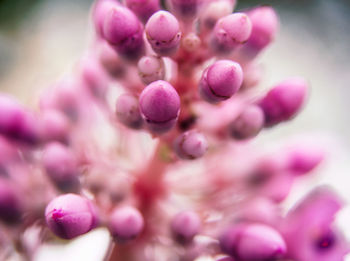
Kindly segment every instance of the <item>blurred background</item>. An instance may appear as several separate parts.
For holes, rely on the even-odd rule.
[[[266,4],[274,6],[280,15],[281,25],[279,34],[274,44],[260,57],[266,72],[262,85],[266,88],[287,77],[299,75],[306,78],[311,83],[312,89],[309,101],[301,115],[291,122],[273,129],[263,134],[259,141],[263,145],[267,143],[279,143],[300,135],[316,138],[327,144],[329,151],[329,158],[315,176],[302,178],[285,204],[288,208],[313,187],[319,184],[331,184],[346,201],[350,201],[350,102],[350,15],[350,0],[291,0],[257,1],[240,0],[236,9],[240,10],[259,4]],[[71,70],[78,58],[83,54],[89,39],[91,23],[88,19],[92,0],[0,0],[0,91],[10,93],[19,98],[22,102],[34,106],[40,91],[53,83],[66,72]],[[337,221],[350,239],[350,208],[346,207],[337,217]],[[90,255],[87,260],[99,260]],[[95,235],[94,243],[102,238]],[[40,256],[39,260],[46,260]]]

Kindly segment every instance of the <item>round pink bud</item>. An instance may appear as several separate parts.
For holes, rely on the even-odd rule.
[[[277,15],[275,11],[272,7],[268,6],[262,6],[255,8],[247,13],[247,14],[251,20],[252,24],[252,32],[247,42],[244,46],[244,52],[253,58],[263,49],[267,46],[273,41],[278,30],[279,20]]]
[[[42,160],[43,166],[47,174],[56,187],[63,191],[76,191],[79,186],[79,172],[78,167],[75,156],[69,148],[64,145],[57,142],[54,142],[47,145],[44,150]]]
[[[190,211],[185,211],[178,214],[174,217],[173,218],[171,224],[171,231],[175,240],[179,243],[182,244],[187,244],[191,242],[193,240],[194,236],[198,234],[200,230],[201,226],[201,221],[197,213]]]
[[[94,6],[92,16],[95,28],[97,35],[103,37],[103,27],[104,21],[108,12],[114,7],[118,6],[120,4],[116,1],[112,0],[98,0],[100,1],[96,1],[96,3]]]
[[[209,102],[214,103],[228,99],[234,94],[238,91],[242,84],[243,78],[243,74],[241,66],[237,63],[229,60],[221,60],[216,62],[212,65],[207,68],[203,73],[199,85],[199,91],[202,98]]]
[[[125,0],[126,4],[128,8],[132,10],[139,18],[141,21],[145,23],[153,13],[157,12],[160,8],[159,0]]]
[[[9,225],[19,223],[21,220],[22,215],[23,211],[23,203],[20,197],[18,192],[13,185],[13,184],[2,178],[0,180],[0,220]]]
[[[175,140],[174,145],[174,149],[179,158],[186,159],[196,159],[201,157],[204,155],[208,148],[208,143],[204,135],[196,131],[192,130],[193,131],[188,131],[182,134]]]
[[[158,11],[150,17],[146,24],[145,29],[147,38],[153,50],[157,53],[161,55],[168,55],[174,53],[179,45],[181,39],[181,35],[180,28],[178,21],[175,16],[173,16],[170,12],[164,11]]]
[[[264,114],[262,110],[259,106],[252,105],[247,106],[235,120],[229,124],[229,133],[234,139],[241,140],[252,138],[256,136],[260,132],[264,125]]]
[[[268,226],[260,224],[251,224],[246,227],[241,233],[237,242],[236,249],[237,254],[240,260],[249,261],[263,261],[274,260],[278,258],[282,258],[286,253],[286,244],[279,232],[272,228]]]
[[[109,219],[109,231],[116,241],[121,242],[125,242],[134,239],[141,234],[144,227],[144,220],[142,214],[136,208],[129,206],[125,206],[116,209],[113,211]]]
[[[139,108],[139,103],[138,99],[134,96],[130,94],[123,94],[117,99],[116,108],[116,115],[119,121],[129,128],[137,129],[141,128],[143,124],[143,120],[140,113]]]
[[[159,80],[163,80],[165,76],[165,67],[164,63],[161,58],[154,56],[144,56],[139,60],[138,65],[139,76],[144,84],[149,84],[154,81]]]
[[[192,52],[197,51],[201,44],[201,38],[200,40],[199,36],[194,33],[190,33],[183,37],[182,40],[182,46],[184,50],[188,52]]]
[[[180,98],[177,92],[170,83],[160,80],[151,83],[143,90],[139,98],[140,110],[142,115],[151,131],[158,133],[162,133],[167,131],[174,127],[180,111]]]
[[[284,121],[287,121],[293,118],[300,110],[305,101],[307,94],[308,84],[304,79],[298,78],[292,78],[284,81],[280,83],[271,89],[260,102],[259,106],[263,109],[265,116],[265,126],[270,127]]]
[[[143,36],[143,30],[142,25],[134,13],[127,8],[119,5],[116,5],[109,10],[105,17],[103,27],[103,35],[106,40],[114,47],[115,47],[119,54],[128,59],[136,59],[142,55],[144,49]]]
[[[224,17],[218,20],[214,28],[213,43],[215,49],[221,52],[230,51],[242,44],[246,42],[249,38],[251,33],[252,27],[251,21],[247,15],[243,13],[235,13]]]
[[[68,141],[70,126],[69,119],[61,112],[57,110],[51,109],[47,109],[42,113],[41,118],[41,124],[42,134],[45,141],[58,141],[66,143]]]
[[[36,144],[39,140],[39,130],[40,128],[39,123],[32,113],[28,111],[21,105],[15,100],[11,97],[6,95],[0,94],[0,133],[8,138],[19,141],[31,144]]]
[[[97,226],[98,221],[96,212],[93,205],[91,201],[81,196],[74,194],[66,194],[57,197],[52,200],[47,206],[45,212],[46,222],[50,230],[57,236],[64,239],[71,239],[86,233]]]

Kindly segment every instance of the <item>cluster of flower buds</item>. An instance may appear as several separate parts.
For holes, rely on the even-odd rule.
[[[281,81],[265,92],[257,91],[262,73],[258,59],[259,55],[275,38],[279,25],[279,18],[271,6],[259,6],[243,12],[233,12],[236,0],[96,0],[92,8],[94,36],[85,55],[70,74],[43,93],[39,100],[39,112],[29,110],[7,95],[0,94],[0,234],[3,227],[8,236],[0,238],[0,252],[16,251],[31,260],[37,248],[27,244],[23,233],[32,227],[40,227],[37,242],[76,238],[99,226],[109,230],[113,244],[105,260],[179,260],[262,261],[282,260],[305,261],[340,261],[350,249],[342,233],[333,224],[335,213],[342,208],[342,201],[328,188],[319,188],[312,192],[297,206],[284,215],[279,205],[288,195],[296,178],[314,171],[326,156],[324,151],[299,143],[271,154],[262,152],[250,141],[262,132],[293,119],[304,106],[310,88],[306,80],[294,77]]]

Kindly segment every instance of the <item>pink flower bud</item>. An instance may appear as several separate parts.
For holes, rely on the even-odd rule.
[[[286,252],[286,245],[284,240],[278,231],[268,226],[259,224],[251,224],[246,227],[241,233],[238,241],[236,247],[237,254],[241,260],[246,261],[263,261],[274,260],[280,258],[284,256]]]
[[[193,131],[188,131],[182,134],[175,140],[174,145],[174,149],[176,153],[180,158],[185,159],[196,159],[201,157],[204,155],[208,148],[208,144],[206,139],[203,134],[200,133],[192,130]]]
[[[179,24],[176,18],[170,13],[166,11],[158,11],[150,17],[146,24],[145,29],[148,41],[151,45],[152,49],[157,53],[161,55],[169,55],[175,52],[179,45],[181,38],[181,34]]]
[[[128,8],[129,8],[138,16],[141,21],[145,23],[153,13],[157,12],[160,8],[159,0],[125,0],[126,4]]]
[[[191,19],[195,18],[200,4],[201,0],[170,0],[171,6],[173,10],[174,13],[179,17],[185,20],[187,19]]]
[[[125,206],[116,209],[113,211],[109,219],[109,230],[114,239],[120,242],[128,241],[134,239],[141,234],[144,227],[144,220],[142,214],[135,208],[129,206]]]
[[[253,105],[248,105],[241,113],[229,126],[229,132],[232,137],[238,140],[242,140],[252,138],[256,136],[264,126],[264,114],[260,107]]]
[[[260,6],[248,12],[247,14],[251,20],[252,24],[252,32],[247,42],[244,46],[242,51],[251,58],[254,58],[256,55],[273,41],[278,30],[279,20],[278,22],[278,17],[275,11],[272,7],[268,6]]]
[[[119,77],[123,75],[125,71],[125,67],[124,66],[125,64],[118,55],[116,51],[109,44],[105,43],[101,45],[99,52],[99,59],[100,63],[103,68],[110,76],[115,78]]]
[[[96,3],[93,9],[93,15],[92,13],[94,25],[95,26],[95,30],[98,36],[103,37],[103,27],[104,21],[108,12],[114,7],[118,6],[119,4],[117,1],[113,0],[98,0],[100,1],[96,1]]]
[[[15,188],[13,184],[2,178],[0,178],[0,220],[7,224],[15,224],[19,222],[20,222],[22,216],[23,210],[23,203],[20,197],[18,192]]]
[[[51,109],[47,109],[49,110],[44,110],[44,111],[41,115],[41,127],[43,138],[46,141],[59,141],[65,143],[68,141],[69,134],[70,128],[70,124],[68,118],[61,112],[57,110]]]
[[[174,127],[180,111],[180,98],[178,94],[171,84],[165,81],[159,80],[152,83],[145,88],[142,92],[139,99],[140,109],[142,115],[151,131],[158,133],[162,133],[167,131]]]
[[[52,200],[47,206],[45,212],[46,222],[50,230],[57,236],[64,239],[71,239],[86,233],[97,226],[98,221],[96,212],[93,205],[91,201],[81,196],[74,194],[66,194],[57,197]]]
[[[106,15],[104,19],[103,28],[103,35],[106,40],[114,47],[115,47],[119,54],[128,59],[136,59],[142,55],[144,49],[143,34],[143,30],[142,25],[134,13],[127,8],[119,5],[116,5],[111,8]]]
[[[141,128],[143,124],[143,120],[140,113],[139,108],[139,104],[138,99],[134,96],[130,94],[123,94],[117,99],[116,108],[116,114],[119,121],[125,125],[130,128],[136,129],[140,129]]]
[[[32,144],[39,142],[39,123],[35,117],[12,98],[9,96],[0,94],[0,133],[8,138],[19,141],[27,143]]]
[[[201,44],[201,39],[194,33],[190,33],[183,37],[182,40],[182,46],[184,50],[188,52],[192,52],[197,51]]]
[[[145,56],[140,59],[138,63],[138,67],[139,75],[143,83],[147,85],[154,81],[159,80],[163,80],[165,76],[165,67],[164,63],[161,58],[154,56]]]
[[[287,167],[291,172],[297,175],[302,175],[308,173],[318,166],[323,160],[325,156],[325,154],[323,150],[322,149],[309,146],[303,146],[301,143],[300,145],[293,148],[288,152]]]
[[[185,211],[178,214],[172,219],[171,226],[171,231],[175,240],[179,243],[182,244],[187,244],[191,242],[195,235],[199,233],[201,225],[201,221],[199,217],[195,212],[189,211]]]
[[[214,103],[228,99],[237,92],[241,85],[243,80],[243,75],[241,67],[238,63],[232,61],[226,60],[221,60],[216,62],[212,65],[207,68],[203,73],[199,85],[199,91],[202,98],[209,102]]]
[[[83,59],[80,64],[80,74],[83,87],[85,87],[87,92],[94,98],[100,100],[105,98],[107,92],[108,84],[107,77],[99,63],[94,59],[94,58],[90,57],[89,58]]]
[[[234,8],[236,0],[221,0],[219,1],[212,1],[205,7],[203,12],[200,13],[200,23],[203,28],[207,30],[212,30],[219,19],[228,15],[231,14]]]
[[[213,45],[216,50],[220,52],[230,51],[242,44],[246,42],[249,38],[251,33],[252,27],[251,21],[247,15],[243,13],[235,13],[226,16],[218,20],[214,28],[213,37]]]
[[[265,115],[265,126],[269,127],[277,124],[281,122],[290,120],[299,112],[306,98],[308,86],[305,80],[300,78],[292,78],[284,81],[272,88],[260,102],[260,106],[263,110]]]
[[[43,156],[42,160],[44,169],[49,177],[56,186],[63,191],[76,191],[79,186],[79,172],[75,156],[69,148],[57,142],[53,142],[46,146],[43,152]]]

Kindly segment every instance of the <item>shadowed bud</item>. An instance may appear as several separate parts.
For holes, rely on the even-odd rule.
[[[165,76],[165,68],[164,63],[161,58],[159,58],[155,56],[144,56],[139,60],[138,65],[138,69],[139,75],[143,83],[147,85],[154,81],[161,80],[163,80]]]
[[[134,60],[141,56],[144,50],[143,33],[143,29],[142,25],[134,13],[127,8],[119,5],[116,5],[108,11],[104,19],[103,28],[103,35],[106,40],[117,50],[119,54],[127,59]]]
[[[110,76],[114,78],[116,78],[120,77],[125,73],[125,69],[124,67],[125,63],[121,60],[116,51],[109,44],[105,43],[103,44],[102,44],[99,50],[99,60],[102,67],[108,74]]]
[[[196,159],[201,157],[204,155],[208,148],[208,144],[206,138],[201,133],[191,130],[193,131],[188,131],[182,134],[175,140],[174,145],[174,149],[179,158],[186,159]]]
[[[139,18],[143,23],[146,23],[149,18],[153,13],[157,12],[160,8],[159,0],[125,0],[127,7],[131,9]]]
[[[256,136],[264,126],[264,114],[260,107],[253,105],[248,105],[241,113],[233,122],[229,124],[229,133],[234,139],[241,140],[252,138]]]
[[[70,123],[67,117],[61,112],[57,110],[51,109],[47,109],[49,110],[44,110],[41,115],[41,127],[43,138],[46,141],[59,141],[65,143],[68,141],[70,128]]]
[[[142,115],[151,131],[158,133],[162,133],[167,131],[174,127],[180,111],[180,98],[178,94],[172,85],[165,81],[159,80],[148,85],[142,92],[139,99],[140,109]]]
[[[195,18],[197,14],[198,8],[200,4],[201,0],[170,0],[171,6],[174,13],[180,18],[186,20]]]
[[[144,220],[141,213],[135,208],[129,206],[125,206],[116,209],[113,211],[109,219],[109,231],[116,241],[121,242],[125,242],[134,239],[139,236],[142,231],[144,227]]]
[[[234,8],[235,4],[236,1],[228,0],[222,0],[220,1],[213,1],[208,4],[200,15],[200,23],[202,28],[206,30],[212,30],[219,19],[228,15],[231,14]]]
[[[148,40],[151,45],[152,49],[157,53],[161,55],[169,55],[175,52],[179,45],[181,38],[181,34],[179,24],[175,16],[173,16],[170,12],[164,11],[158,11],[150,17],[145,26],[146,35]]]
[[[183,37],[182,40],[182,45],[183,49],[187,51],[188,52],[193,52],[197,50],[200,46],[201,45],[201,41],[199,37],[194,33],[190,33]]]
[[[140,129],[141,128],[143,124],[143,120],[140,113],[139,108],[139,103],[138,99],[134,96],[130,94],[121,94],[117,100],[116,105],[116,115],[119,121],[125,125],[130,128],[136,129]]]
[[[235,13],[226,16],[218,20],[214,28],[213,37],[213,45],[214,49],[220,52],[231,51],[235,48],[246,42],[249,38],[251,33],[252,27],[251,21],[247,15],[243,13]]]
[[[284,81],[272,88],[260,102],[259,106],[263,109],[265,116],[265,126],[270,127],[284,121],[287,121],[293,118],[300,110],[306,98],[308,86],[306,80],[299,78],[292,78]]]
[[[195,212],[190,211],[186,211],[178,214],[172,219],[171,226],[171,231],[174,238],[178,243],[183,244],[187,244],[191,242],[195,235],[199,233],[201,225],[201,221],[199,217]]]
[[[98,221],[97,217],[96,212],[92,203],[87,199],[81,196],[74,194],[65,194],[55,198],[50,202],[46,208],[45,212],[46,222],[50,230],[57,236],[64,239],[71,239],[86,233],[97,226]]]
[[[37,143],[39,140],[39,123],[35,117],[12,98],[6,95],[0,94],[0,133],[8,138],[19,141],[31,144]]]
[[[6,180],[1,178],[0,181],[0,220],[5,223],[8,224],[15,224],[20,222],[23,210],[22,202],[21,202],[19,194],[11,183]]]
[[[199,85],[199,91],[202,98],[209,102],[214,103],[228,99],[237,92],[241,85],[243,80],[243,75],[241,67],[238,63],[232,61],[226,60],[221,60],[216,62],[212,65],[207,68],[203,73]]]
[[[79,172],[75,156],[69,148],[57,142],[53,142],[46,146],[43,152],[43,156],[42,160],[45,171],[56,187],[63,191],[69,192],[76,191],[79,186]]]

